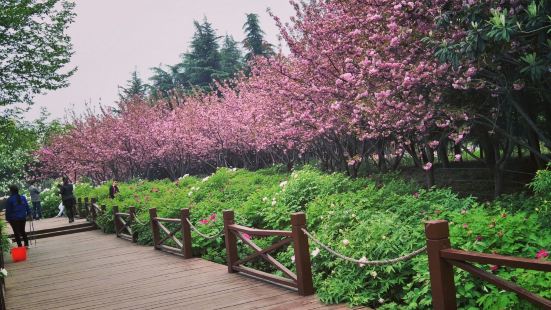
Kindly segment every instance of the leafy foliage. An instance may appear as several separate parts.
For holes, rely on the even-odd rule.
[[[254,172],[223,168],[204,178],[186,176],[176,181],[136,181],[119,185],[122,192],[113,200],[107,199],[108,191],[107,185],[93,187],[83,184],[77,186],[77,196],[99,197],[102,205],[123,207],[136,206],[141,224],[135,224],[133,228],[139,232],[139,243],[152,244],[147,208],[155,207],[161,217],[178,217],[180,208],[191,207],[191,220],[204,234],[214,234],[222,228],[221,211],[231,209],[236,212],[236,221],[242,225],[270,229],[290,229],[290,213],[302,210],[307,213],[309,230],[325,243],[343,254],[359,259],[363,256],[372,260],[396,257],[412,251],[424,245],[423,222],[432,219],[447,219],[450,223],[453,247],[469,250],[533,258],[538,251],[547,247],[551,241],[551,229],[540,224],[539,214],[520,210],[513,211],[500,204],[481,204],[470,198],[459,198],[449,190],[419,190],[414,184],[390,178],[382,186],[368,179],[353,180],[341,174],[324,174],[308,166],[290,173],[283,173],[278,166]],[[362,267],[336,259],[323,250],[316,254],[317,245],[310,243],[315,284],[319,298],[328,303],[346,303],[388,309],[429,309],[431,305],[428,265],[425,254],[393,266]],[[456,272],[459,303],[462,309],[478,308],[487,309],[529,309],[529,305],[521,301],[513,294],[505,293],[462,272]],[[512,280],[532,291],[549,297],[551,275],[547,274],[499,267],[494,272],[501,277]],[[194,255],[221,263],[225,262],[224,239],[206,240],[192,232]],[[293,269],[292,249],[286,249],[273,254],[288,268]],[[105,231],[112,231],[112,215],[108,212],[99,221]],[[261,262],[254,262],[251,266],[273,272],[269,266]],[[271,239],[253,238],[262,246],[269,246]],[[243,255],[252,253],[240,242],[238,251]],[[526,204],[530,204],[536,197],[527,199]],[[488,271],[491,266],[480,266]]]
[[[6,191],[10,184],[16,184],[22,186],[25,179],[30,180],[36,178],[35,171],[36,158],[33,153],[37,150],[45,143],[49,142],[52,137],[63,132],[67,128],[57,121],[49,122],[46,121],[49,115],[43,110],[40,118],[33,122],[20,121],[18,115],[0,115],[0,147],[0,192]]]
[[[56,0],[39,1],[35,0],[25,1],[4,0],[0,2],[0,106],[16,103],[31,103],[33,96],[46,90],[54,90],[69,85],[67,80],[76,70],[61,71],[68,63],[72,54],[72,46],[67,31],[68,26],[73,22],[75,15],[73,11],[75,5],[72,1]]]

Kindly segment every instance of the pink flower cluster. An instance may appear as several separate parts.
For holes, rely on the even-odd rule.
[[[212,222],[215,222],[216,220],[216,213],[212,213],[208,218],[202,219],[198,222],[204,225],[208,224]]]
[[[73,121],[71,130],[55,139],[38,153],[43,173],[87,176],[95,180],[164,176],[174,180],[188,172],[210,167],[232,164],[245,166],[248,161],[262,161],[291,162],[305,153],[316,154],[320,159],[335,156],[349,172],[355,170],[376,151],[369,145],[382,145],[376,155],[382,161],[393,156],[401,158],[404,152],[417,153],[422,148],[433,149],[438,147],[439,141],[434,139],[435,133],[445,133],[457,142],[464,138],[453,125],[462,118],[442,108],[443,90],[457,82],[456,74],[448,65],[440,63],[420,38],[432,35],[443,0],[406,2],[399,0],[346,0],[342,1],[311,1],[307,3],[294,3],[296,14],[291,25],[285,25],[274,15],[282,37],[290,48],[291,55],[280,54],[270,58],[261,57],[252,61],[250,77],[241,76],[225,85],[218,85],[215,94],[198,93],[182,98],[173,98],[152,103],[138,99],[120,105],[117,112],[104,111],[99,115],[89,114]],[[429,161],[422,168],[430,170],[432,165]]]

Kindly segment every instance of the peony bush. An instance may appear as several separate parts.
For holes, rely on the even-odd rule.
[[[237,223],[247,226],[270,229],[290,229],[290,213],[302,210],[307,213],[309,230],[320,240],[339,252],[355,258],[373,260],[397,257],[422,247],[425,242],[423,228],[424,220],[443,219],[449,220],[453,246],[461,249],[548,260],[551,241],[551,230],[544,225],[540,213],[528,212],[519,205],[517,209],[511,209],[506,200],[493,203],[479,203],[473,198],[460,198],[449,190],[420,190],[417,185],[387,176],[383,185],[368,179],[351,179],[341,174],[326,174],[307,166],[289,173],[278,166],[274,167],[253,172],[242,169],[221,168],[211,175],[202,177],[185,176],[175,181],[137,181],[120,184],[121,193],[113,200],[108,199],[108,185],[93,187],[83,184],[76,187],[78,196],[98,197],[101,204],[107,205],[109,211],[114,204],[125,210],[130,206],[137,206],[139,222],[132,227],[139,233],[139,244],[152,244],[147,208],[156,207],[161,217],[178,217],[180,208],[191,207],[191,222],[205,234],[216,234],[223,226],[221,217],[223,209],[235,210]],[[387,309],[430,309],[431,301],[427,259],[425,254],[396,265],[378,267],[360,266],[337,259],[310,241],[314,279],[318,297],[326,303],[345,303]],[[518,299],[515,294],[506,293],[463,272],[456,271],[458,302],[462,309],[530,309],[530,305]],[[479,266],[547,298],[551,297],[551,274],[494,266]],[[193,233],[193,254],[219,263],[225,263],[225,251],[223,237],[208,241]],[[294,269],[292,249],[287,248],[274,254],[287,268]],[[109,212],[98,220],[104,231],[112,231],[113,222]],[[253,237],[254,242],[265,248],[274,239]],[[262,262],[255,262],[250,266],[273,272],[270,266]],[[240,255],[251,254],[250,250],[240,242],[239,247]],[[526,205],[532,204],[541,197],[537,196],[524,199]]]

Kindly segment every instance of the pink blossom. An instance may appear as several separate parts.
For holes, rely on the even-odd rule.
[[[519,91],[523,89],[525,85],[524,82],[520,81],[513,84],[513,89],[517,91]]]
[[[539,250],[536,254],[536,259],[541,259],[545,258],[549,256],[549,252],[547,250],[543,249]]]
[[[430,162],[429,162],[427,163],[423,166],[423,168],[425,171],[429,171],[432,167],[434,165]]]
[[[208,224],[209,222],[209,220],[207,219],[201,219],[199,222],[204,225]]]
[[[462,155],[460,154],[455,154],[454,159],[454,161],[458,162],[461,161],[462,157]]]
[[[246,238],[244,239],[250,240],[251,238],[251,236],[250,235],[246,233],[242,233],[243,238]]]
[[[440,142],[435,140],[433,141],[431,141],[428,143],[430,148],[435,149],[437,148]]]
[[[216,213],[212,213],[209,218],[210,221],[215,222],[216,220]]]

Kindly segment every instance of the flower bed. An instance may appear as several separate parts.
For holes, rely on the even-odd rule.
[[[452,242],[455,248],[491,253],[543,259],[549,259],[548,253],[551,242],[551,230],[544,219],[549,214],[533,208],[545,199],[538,195],[534,197],[508,197],[492,203],[479,203],[473,198],[459,198],[449,190],[442,189],[429,191],[419,190],[414,184],[387,177],[383,186],[369,179],[350,179],[340,174],[325,174],[308,167],[301,169],[290,174],[281,172],[276,167],[255,172],[243,170],[221,169],[209,177],[201,178],[187,176],[177,181],[142,181],[120,184],[120,194],[113,200],[107,199],[108,186],[93,187],[79,184],[76,191],[79,197],[98,197],[101,203],[110,207],[117,204],[124,211],[130,206],[136,206],[141,224],[135,224],[133,229],[139,233],[139,243],[152,244],[147,208],[156,207],[160,217],[178,217],[180,208],[191,207],[191,222],[205,234],[214,234],[222,228],[221,211],[229,208],[236,212],[236,222],[242,225],[267,229],[289,229],[291,212],[306,211],[308,218],[308,230],[323,242],[342,253],[360,260],[393,258],[410,252],[424,245],[423,222],[430,219],[445,219],[450,221]],[[352,264],[335,258],[310,242],[315,285],[319,298],[326,303],[348,303],[352,305],[365,305],[385,309],[407,308],[414,309],[430,308],[431,301],[427,259],[424,254],[409,261],[390,266],[372,267]],[[507,293],[475,279],[464,272],[456,272],[456,281],[459,305],[464,308],[504,309],[529,309],[530,306],[511,293]],[[551,273],[534,272],[495,266],[481,266],[495,273],[547,298],[551,298]],[[193,233],[193,255],[225,264],[225,251],[223,238],[211,240],[204,239]],[[289,268],[293,269],[292,249],[287,249],[273,254]],[[114,230],[110,212],[99,218],[99,225],[107,232]],[[271,238],[260,239],[253,236],[255,242],[264,247],[272,242]],[[254,267],[274,271],[260,261]],[[241,256],[249,253],[245,246],[240,246]]]

